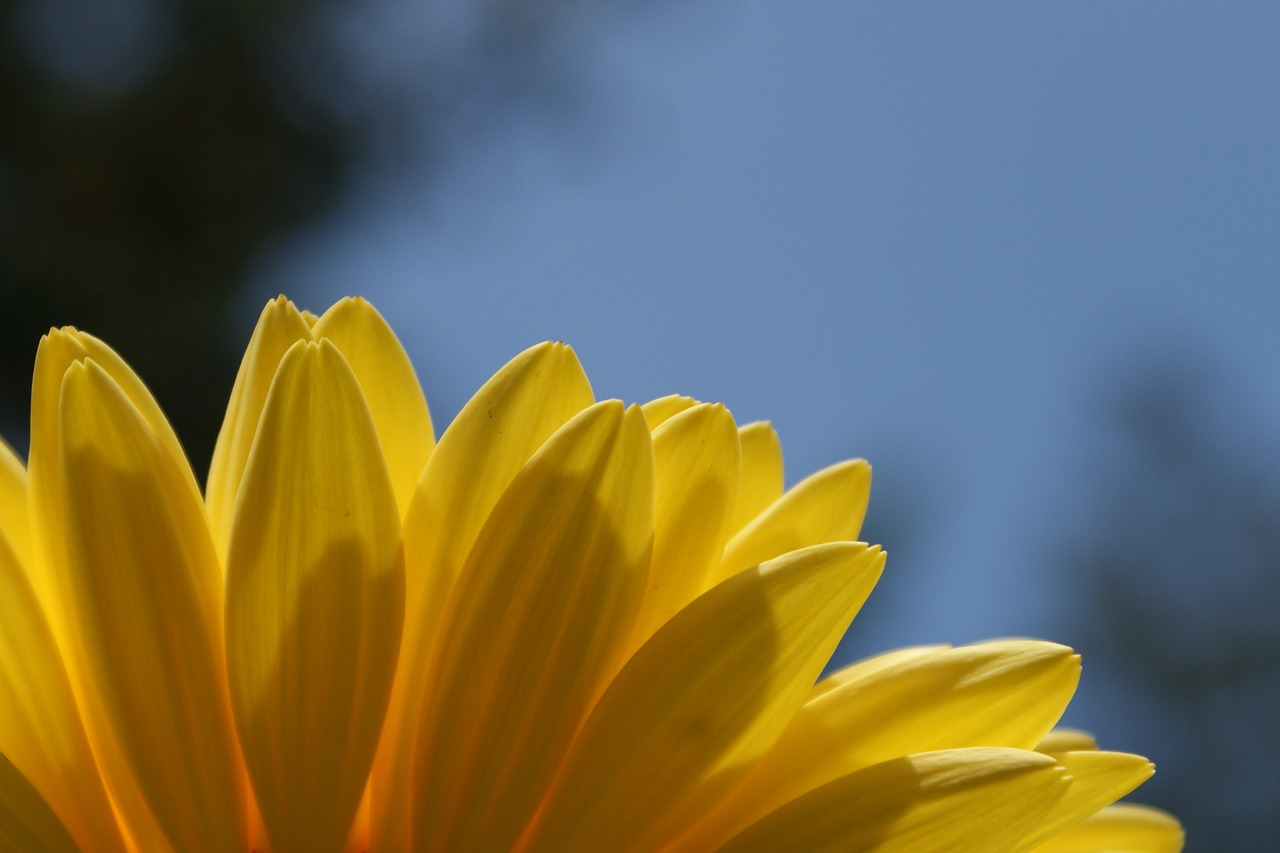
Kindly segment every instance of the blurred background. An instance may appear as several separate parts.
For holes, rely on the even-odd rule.
[[[121,0],[4,0],[0,27],[0,431],[23,449],[34,346],[49,325],[76,324],[110,341],[152,386],[203,472],[240,354],[263,302],[280,291],[318,311],[348,292],[371,298],[405,340],[441,428],[487,376],[523,347],[549,337],[573,342],[601,395],[641,401],[673,391],[725,402],[741,421],[771,419],[783,438],[790,482],[841,457],[867,456],[877,471],[866,535],[890,550],[888,572],[838,654],[840,663],[894,646],[1027,634],[1060,640],[1084,653],[1084,681],[1066,722],[1156,760],[1161,770],[1139,797],[1182,816],[1194,851],[1280,850],[1280,279],[1280,6],[1268,3],[877,4],[695,0]]]

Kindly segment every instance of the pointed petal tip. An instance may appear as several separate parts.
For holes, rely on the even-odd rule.
[[[589,411],[594,408],[601,413],[607,412],[610,417],[619,418],[627,414],[630,409],[621,399],[605,399],[597,402],[594,407],[590,407],[585,411]]]
[[[624,420],[628,423],[633,425],[644,432],[646,445],[652,449],[652,434],[647,425],[647,421],[642,405],[637,403],[627,403],[618,399],[617,404],[622,409]]]
[[[556,341],[553,346],[554,350],[565,357],[571,359],[575,362],[579,362],[579,357],[574,346],[564,341]]]
[[[50,327],[47,333],[42,336],[39,343],[40,348],[61,343],[67,339],[77,339],[82,333],[77,327],[69,325],[56,327]]]
[[[882,545],[860,541],[824,543],[827,545],[844,546],[850,551],[864,552],[868,560],[877,564],[879,569],[883,569],[887,559],[887,551]],[[817,548],[825,547],[823,545],[811,546]]]
[[[557,340],[546,340],[528,347],[508,362],[507,367],[522,362],[544,359],[552,359],[554,363],[561,361],[577,364],[581,370],[579,359],[573,347],[565,342]]]
[[[1033,637],[1013,637],[996,637],[975,643],[970,645],[977,647],[997,647],[1037,657],[1081,657],[1072,647],[1057,642]]]
[[[1037,751],[1051,754],[1095,750],[1099,748],[1095,737],[1091,734],[1077,729],[1063,727],[1054,729],[1044,735],[1036,747]]]
[[[324,340],[293,343],[276,371],[243,477],[227,553],[226,640],[231,699],[241,744],[265,824],[278,849],[338,849],[358,806],[386,709],[403,622],[404,568],[398,509],[372,420],[355,377],[338,348]],[[282,682],[272,671],[282,668],[294,675]],[[315,768],[332,767],[336,782]],[[284,738],[280,732],[302,730],[296,739]],[[312,709],[333,709],[332,713],[310,713]]]
[[[868,475],[873,468],[867,459],[860,457],[856,457],[842,461],[831,467],[836,470],[852,472],[856,471],[859,472],[865,471]]]

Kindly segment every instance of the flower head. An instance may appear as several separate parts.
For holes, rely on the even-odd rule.
[[[885,565],[882,550],[856,541],[869,494],[870,469],[862,460],[836,464],[784,491],[780,445],[768,423],[738,426],[724,406],[669,396],[638,407],[596,400],[571,348],[547,343],[522,352],[479,390],[438,441],[414,371],[390,328],[365,301],[345,299],[317,318],[278,298],[265,308],[238,374],[203,494],[162,411],[127,365],[101,341],[74,329],[51,330],[37,352],[29,466],[0,444],[0,846],[16,850],[763,851],[1179,851],[1182,832],[1169,816],[1132,806],[1105,808],[1151,774],[1145,758],[1101,751],[1083,734],[1052,730],[1076,686],[1080,661],[1068,648],[1029,640],[900,650],[819,676]]]

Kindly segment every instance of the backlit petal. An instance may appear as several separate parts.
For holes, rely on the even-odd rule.
[[[244,801],[236,744],[226,699],[221,627],[221,575],[207,528],[203,505],[190,488],[191,472],[175,460],[114,379],[90,360],[68,369],[62,393],[61,429],[71,607],[83,640],[88,674],[137,782],[162,830],[177,849],[231,849],[245,841]],[[193,779],[200,780],[200,797],[191,797],[187,789]]]
[[[236,723],[264,824],[276,850],[326,851],[340,849],[359,803],[384,717],[401,634],[404,598],[404,577],[398,508],[373,423],[354,375],[332,343],[296,343],[282,360],[268,395],[240,489],[227,557],[227,645],[231,692]]]
[[[635,648],[707,586],[706,579],[719,562],[726,538],[728,518],[737,490],[739,458],[738,432],[730,413],[721,405],[704,404],[685,410],[662,423],[652,434],[657,480],[653,567],[639,619],[631,642]]]
[[[654,430],[669,419],[678,414],[698,404],[696,400],[690,397],[681,395],[669,395],[644,403],[641,409],[650,430]]]
[[[408,830],[408,796],[419,713],[423,700],[428,657],[438,629],[445,598],[497,500],[536,450],[568,420],[593,402],[591,387],[572,349],[562,344],[546,343],[525,350],[484,384],[445,431],[428,461],[404,521],[407,599],[404,638],[390,710],[373,777],[373,848],[404,845]]]
[[[52,330],[42,338],[37,354],[33,381],[31,439],[28,469],[28,505],[33,531],[41,546],[35,564],[26,566],[33,574],[37,593],[48,610],[56,633],[62,632],[62,606],[68,595],[65,591],[55,592],[62,582],[49,575],[59,573],[66,560],[62,515],[64,507],[60,425],[60,409],[64,375],[73,363],[91,359],[113,380],[149,427],[162,447],[182,472],[191,493],[198,497],[199,491],[177,438],[157,404],[142,382],[116,353],[92,335],[68,327]]]
[[[117,825],[79,717],[67,675],[50,630],[27,577],[4,536],[0,534],[0,752],[21,767],[27,779],[60,816],[63,823],[83,847],[114,851],[123,849]]]
[[[1184,833],[1178,821],[1170,815],[1150,807],[1126,805],[1115,805],[1072,827],[1035,849],[1036,853],[1181,853],[1184,841]]]
[[[684,849],[710,849],[757,818],[823,784],[860,769],[901,755],[974,746],[1003,746],[1030,750],[1060,717],[1076,687],[1080,670],[1079,658],[1067,647],[1035,641],[1004,641],[904,656],[891,663],[876,658],[847,668],[822,681],[778,741],[745,782],[685,839]]]
[[[1067,828],[1084,820],[1132,791],[1153,774],[1154,766],[1142,756],[1114,752],[1086,751],[1065,753],[1053,757],[1066,769],[1073,779],[1070,790],[1021,842],[1018,850],[1030,850]]]
[[[39,342],[33,379],[31,435],[27,488],[28,508],[34,555],[26,568],[60,650],[89,740],[111,797],[134,841],[143,849],[161,849],[166,843],[126,758],[123,745],[109,723],[110,716],[90,677],[90,664],[81,629],[69,612],[75,592],[69,563],[67,516],[61,419],[64,379],[71,366],[91,358],[99,370],[104,371],[124,394],[174,466],[181,471],[192,496],[198,498],[198,490],[178,441],[157,405],[141,381],[116,353],[96,338],[73,328],[53,329]]]
[[[558,431],[519,474],[498,503],[467,562],[448,607],[431,680],[440,700],[426,708],[419,733],[414,800],[416,849],[511,849],[540,802],[553,772],[607,677],[614,672],[644,591],[653,541],[653,458],[648,431],[639,410],[611,400],[589,408]]]
[[[979,850],[985,853],[1009,853],[1027,830],[1046,814],[1070,787],[1070,776],[1050,758],[1039,753],[1005,749],[965,749],[910,756],[885,762],[834,781],[768,815],[721,848],[721,853],[871,853],[950,853]]]
[[[871,468],[859,459],[826,468],[785,492],[780,442],[767,421],[738,427],[725,407],[675,395],[628,408],[616,400],[598,404],[571,348],[543,343],[514,358],[474,396],[434,446],[432,421],[412,366],[392,330],[366,301],[344,298],[319,317],[278,298],[264,309],[236,379],[203,498],[170,425],[140,380],[103,342],[70,328],[49,332],[36,355],[29,465],[0,442],[0,849],[261,853],[405,853],[452,850],[503,853],[705,853],[716,850],[854,853],[1172,853],[1182,846],[1177,822],[1155,811],[1107,806],[1151,774],[1145,758],[1099,751],[1089,735],[1052,728],[1075,688],[1080,662],[1069,648],[1027,640],[898,649],[816,679],[884,567],[881,549],[855,541],[866,511]]]
[[[332,306],[315,324],[312,331],[316,339],[328,338],[339,348],[360,384],[386,458],[398,504],[402,514],[407,508],[428,457],[434,445],[434,434],[427,404],[413,368],[398,339],[382,317],[367,301],[359,298],[344,298]]]
[[[969,746],[1005,746],[1028,750],[1036,745],[1060,717],[1079,683],[1080,659],[1069,647],[1035,640],[1007,640],[950,648],[903,650],[872,658],[842,669],[822,681],[794,722],[793,747],[824,730],[844,744],[846,759],[865,766],[899,755]],[[827,743],[822,750],[829,753],[834,746]]]
[[[1067,728],[1056,728],[1045,735],[1036,746],[1036,750],[1051,755],[1069,752],[1096,750],[1099,746],[1094,736],[1086,732]]]
[[[670,840],[742,778],[755,760],[769,749],[798,707],[879,575],[884,560],[881,550],[854,543],[831,543],[797,552],[737,575],[698,598],[664,625],[629,661],[600,700],[571,749],[537,828],[531,851],[651,850]]]
[[[735,535],[748,523],[783,495],[784,477],[782,450],[777,434],[770,423],[761,421],[745,425],[739,429],[741,453],[741,471],[737,495],[729,527],[730,534]]]
[[[848,666],[819,681],[809,695],[807,704],[812,702],[824,693],[839,688],[846,677],[851,677],[856,673],[858,677],[868,677],[883,670],[890,670],[908,666],[912,661],[929,657],[953,647],[946,645],[904,647],[881,653]]]
[[[17,557],[24,567],[30,565],[34,558],[30,534],[30,527],[27,503],[27,471],[12,449],[0,439],[0,532],[7,538]]]
[[[211,461],[206,493],[209,523],[220,558],[225,558],[236,498],[272,380],[285,353],[297,342],[311,340],[310,324],[292,303],[281,296],[268,303],[261,313],[239,368]]]
[[[593,402],[590,386],[572,349],[562,344],[544,344],[531,348],[513,359],[476,393],[445,432],[420,479],[414,503],[404,524],[412,543],[411,560],[415,574],[439,575],[452,583],[490,511],[527,460],[557,429]]]
[[[864,517],[870,490],[871,468],[864,460],[851,460],[831,466],[810,476],[792,488],[749,523],[728,543],[716,580],[731,576],[737,572],[794,550],[826,542],[856,540]]]

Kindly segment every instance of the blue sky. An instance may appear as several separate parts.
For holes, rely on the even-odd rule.
[[[889,571],[910,579],[876,629],[875,647],[1017,634],[1057,635],[1063,580],[1043,566],[1048,547],[1082,533],[1107,441],[1098,398],[1108,383],[1154,358],[1178,357],[1212,375],[1220,422],[1253,433],[1273,461],[1280,416],[1280,234],[1280,5],[1195,3],[919,4],[694,0],[582,20],[572,43],[584,77],[566,108],[517,110],[480,138],[458,142],[443,176],[412,163],[375,169],[334,222],[302,236],[263,265],[246,308],[246,330],[261,301],[281,290],[317,307],[352,291],[370,297],[403,336],[442,425],[486,377],[519,349],[548,337],[570,341],[581,355],[599,395],[640,401],[674,391],[725,402],[741,421],[770,418],[782,435],[790,481],[840,458],[865,455],[876,467],[876,494],[910,508],[902,542],[888,541]]]

